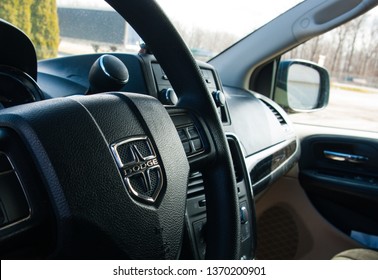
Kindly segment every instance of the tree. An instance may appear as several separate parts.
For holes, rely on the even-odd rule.
[[[225,49],[233,44],[237,39],[236,35],[221,31],[215,31],[207,30],[201,27],[193,27],[189,29],[181,23],[176,21],[174,24],[178,30],[180,34],[191,49],[197,49],[214,53],[217,53]]]
[[[347,64],[345,65],[344,72],[351,73],[354,66],[353,59],[355,52],[356,44],[356,40],[359,34],[361,34],[361,25],[363,22],[365,17],[363,16],[362,16],[348,23],[348,29],[350,37],[350,42],[348,45],[349,49],[347,53]]]
[[[31,34],[32,25],[31,18],[31,6],[33,2],[33,0],[19,0],[14,2],[18,2],[14,6],[19,8],[16,9],[12,8],[17,11],[17,26],[27,34]]]
[[[17,0],[13,1],[14,0],[1,0],[0,3],[0,18],[1,18],[17,26],[17,17],[18,19],[17,10],[13,8],[19,3],[17,3],[18,1]]]
[[[31,6],[32,22],[31,34],[30,35],[33,42],[35,46],[38,58],[41,59],[56,57],[59,44],[59,30],[57,10],[56,4],[56,0],[46,0],[40,1],[34,0]]]

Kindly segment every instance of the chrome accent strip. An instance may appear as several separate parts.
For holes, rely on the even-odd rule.
[[[326,158],[331,160],[344,162],[359,163],[363,163],[369,160],[369,158],[364,156],[359,155],[349,154],[337,152],[326,150],[324,150],[323,153],[325,157]]]

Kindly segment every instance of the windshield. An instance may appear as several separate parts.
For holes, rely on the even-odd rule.
[[[19,27],[30,37],[36,48],[38,59],[43,59],[61,56],[100,52],[138,52],[141,40],[137,34],[104,0],[62,0],[22,1],[17,5],[24,5],[14,14],[14,8],[11,1],[4,0],[0,5],[0,17]],[[257,1],[245,0],[222,1],[184,0],[157,0],[177,28],[195,57],[205,61],[216,55],[242,38],[301,1],[297,0],[278,1],[274,0]]]
[[[197,59],[206,60],[216,55],[284,12],[302,1],[294,0],[279,1],[275,0],[254,1],[248,0],[219,1],[187,0],[179,1],[173,0],[157,0],[172,21]]]

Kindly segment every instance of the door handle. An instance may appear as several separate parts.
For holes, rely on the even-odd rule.
[[[369,160],[369,158],[364,156],[352,154],[343,153],[326,150],[323,151],[325,158],[327,158],[336,161],[349,162],[354,163],[358,163],[360,164],[365,162]]]

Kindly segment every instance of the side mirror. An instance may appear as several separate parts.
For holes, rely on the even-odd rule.
[[[328,71],[324,68],[310,61],[298,60],[286,60],[280,62],[278,70],[277,83],[274,97],[274,101],[280,105],[288,112],[310,112],[325,108],[328,104],[330,88],[330,81]]]

